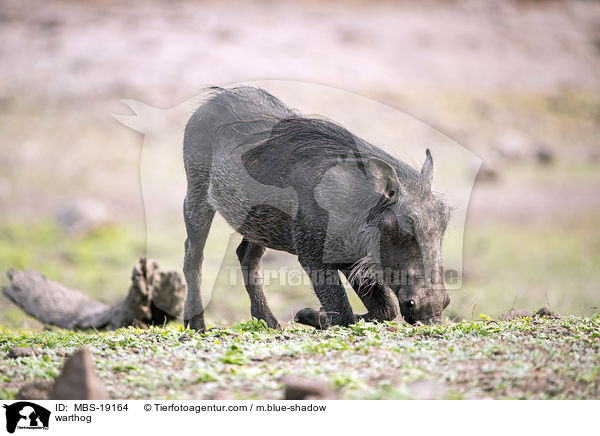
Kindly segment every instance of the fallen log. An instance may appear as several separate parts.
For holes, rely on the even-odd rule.
[[[152,259],[140,258],[133,268],[129,292],[123,299],[111,306],[93,299],[81,291],[68,288],[61,284],[50,280],[33,270],[17,271],[10,269],[6,273],[11,283],[10,286],[3,287],[3,293],[26,313],[44,323],[67,329],[109,328],[114,329],[131,325],[144,326],[150,324],[162,325],[166,322],[177,318],[181,315],[186,292],[186,285],[180,274],[174,271],[160,271],[158,264]]]

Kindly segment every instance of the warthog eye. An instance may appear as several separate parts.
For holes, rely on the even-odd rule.
[[[411,314],[415,310],[416,306],[416,304],[414,300],[405,300],[400,303],[401,309],[404,313],[405,318]]]

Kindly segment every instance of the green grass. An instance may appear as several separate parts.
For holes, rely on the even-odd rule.
[[[84,345],[91,349],[97,370],[112,398],[253,398],[276,399],[283,396],[283,376],[293,374],[327,381],[340,398],[353,399],[463,398],[534,399],[600,399],[600,317],[551,319],[527,318],[511,322],[495,322],[482,315],[482,321],[432,326],[411,326],[395,323],[360,323],[346,328],[336,327],[321,332],[289,324],[281,330],[271,330],[261,321],[254,320],[201,334],[185,330],[179,325],[144,330],[131,328],[109,332],[33,331],[0,328],[0,399],[13,398],[21,383],[36,379],[51,379],[58,374],[63,363],[58,350],[72,352]],[[10,347],[34,347],[43,352],[39,356],[9,359],[7,353]],[[428,386],[428,393],[423,395],[422,386]]]
[[[600,289],[597,279],[597,267],[600,263],[600,235],[597,231],[597,221],[589,219],[567,227],[532,226],[518,227],[508,224],[492,224],[475,228],[468,228],[465,234],[464,266],[466,273],[462,289],[452,292],[453,302],[449,310],[467,319],[471,319],[474,305],[476,314],[481,311],[498,316],[513,306],[531,311],[549,305],[552,310],[564,314],[590,316],[598,312],[600,304]]]

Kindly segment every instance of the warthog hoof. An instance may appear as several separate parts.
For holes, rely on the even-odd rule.
[[[205,332],[206,329],[205,326],[203,314],[198,315],[192,316],[192,318],[188,320],[189,319],[184,319],[184,327],[192,329],[198,332]]]
[[[330,322],[326,312],[322,311],[318,311],[311,308],[304,308],[296,313],[295,318],[295,322],[306,325],[314,327],[317,329],[325,329],[330,326]]]

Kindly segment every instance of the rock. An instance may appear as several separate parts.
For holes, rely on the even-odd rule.
[[[527,311],[515,308],[511,308],[511,309],[502,315],[501,318],[505,320],[511,320],[525,317],[529,317],[533,316],[533,314]]]
[[[284,399],[289,400],[318,399],[329,399],[333,398],[333,394],[328,383],[323,381],[297,376],[287,376],[282,380],[285,386]]]
[[[35,356],[40,354],[42,353],[38,350],[30,347],[14,347],[9,350],[8,355],[9,358],[18,358],[22,357]]]
[[[558,318],[559,316],[558,314],[553,312],[549,309],[545,307],[540,308],[535,314],[535,316],[540,317],[545,317]]]
[[[481,166],[477,175],[477,181],[487,182],[491,182],[496,181],[500,178],[500,173],[497,166],[493,160],[486,159]]]
[[[103,203],[97,200],[87,198],[71,200],[58,208],[54,214],[55,221],[60,227],[68,233],[74,235],[81,235],[86,234],[95,229],[110,223],[110,213],[107,206]]]
[[[53,389],[50,396],[51,400],[99,400],[108,399],[104,387],[95,370],[91,354],[87,348],[83,347],[67,359],[61,373],[55,381]]]
[[[33,380],[35,381],[28,382],[21,386],[15,397],[16,400],[48,400],[49,394],[53,387],[55,381],[49,380]]]
[[[543,146],[542,146],[537,149],[535,153],[535,157],[538,163],[543,164],[545,165],[550,164],[555,161],[555,156],[554,152],[550,148]]]

